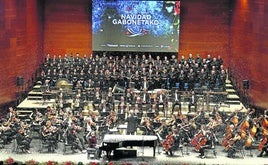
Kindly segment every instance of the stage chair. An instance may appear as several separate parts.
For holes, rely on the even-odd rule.
[[[210,156],[208,155],[213,154],[213,157],[216,158],[217,158],[217,152],[215,148],[215,145],[211,146],[210,148],[206,149],[205,148],[204,154],[205,158],[209,158]]]
[[[189,87],[189,84],[188,83],[184,83],[184,90],[187,91],[188,91]]]
[[[178,89],[180,88],[180,83],[175,83],[175,88]]]
[[[175,140],[173,145],[170,149],[171,155],[172,157],[174,155],[176,151],[180,151],[182,157],[183,156],[184,156],[183,146],[181,142],[181,138],[180,140],[178,135],[176,138],[175,136]]]
[[[87,148],[87,159],[92,159],[90,158],[97,159],[98,155],[97,153],[98,149],[99,148]]]
[[[234,145],[228,150],[233,149],[234,150],[234,154],[235,156],[238,152],[240,154],[239,158],[240,157],[244,159],[245,155],[245,147],[244,143],[245,145],[245,140],[239,140],[239,141],[234,144],[236,145]]]
[[[25,153],[26,151],[26,146],[23,144],[19,144],[18,145],[17,140],[15,137],[13,144],[13,152],[17,154],[21,153]]]

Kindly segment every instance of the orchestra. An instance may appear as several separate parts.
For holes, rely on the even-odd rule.
[[[119,65],[120,61],[116,61],[113,57],[109,57],[106,62],[101,60],[102,57],[94,57],[94,63],[105,63],[104,71],[103,82],[95,81],[96,77],[100,77],[98,67],[91,65],[87,66],[87,70],[82,71],[79,65],[76,69],[72,68],[72,74],[85,73],[93,71],[94,75],[83,79],[76,77],[72,82],[76,80],[75,85],[71,90],[71,94],[66,90],[60,88],[57,94],[56,104],[52,106],[48,106],[46,110],[34,109],[30,116],[30,122],[24,120],[19,118],[16,110],[10,107],[6,117],[2,122],[0,129],[0,138],[5,140],[5,144],[10,143],[16,136],[18,143],[25,145],[25,152],[29,151],[32,140],[30,136],[32,131],[38,132],[42,140],[49,144],[48,152],[56,152],[59,142],[70,143],[75,153],[77,148],[80,153],[88,147],[93,148],[98,146],[101,142],[103,134],[108,134],[119,133],[110,130],[117,130],[120,125],[126,125],[126,134],[133,135],[137,134],[157,136],[159,145],[171,157],[174,153],[174,146],[180,146],[184,143],[191,147],[193,152],[200,153],[200,157],[204,159],[206,150],[213,149],[216,145],[223,148],[228,157],[234,157],[236,145],[241,145],[247,148],[252,148],[253,143],[258,143],[259,158],[265,153],[267,154],[268,139],[268,117],[266,112],[257,117],[255,109],[249,109],[242,113],[243,108],[234,110],[233,113],[220,112],[218,105],[211,111],[206,109],[198,104],[199,94],[195,93],[193,84],[196,73],[192,73],[199,68],[192,69],[186,63],[188,59],[178,61],[178,64],[172,64],[171,70],[167,71],[168,67],[158,66],[155,64],[164,65],[159,59],[148,63],[144,62],[142,66],[139,70],[133,69],[131,65],[139,65],[141,62],[135,58],[130,60],[123,65]],[[45,76],[43,84],[47,87],[51,87],[51,83],[49,77],[51,71],[43,68]],[[214,76],[217,73],[211,72],[211,78],[203,81],[210,81],[210,89],[215,88]],[[178,87],[174,90],[166,87],[162,88],[161,84],[166,84],[167,80],[174,86],[177,82]],[[124,87],[117,100],[113,87],[118,87],[119,85]],[[205,63],[204,66],[199,72],[208,72],[209,69]],[[189,91],[185,90],[183,84],[189,80]],[[126,70],[128,77],[124,77],[124,72],[118,71],[124,67]],[[70,108],[64,105],[68,100],[71,104]],[[86,107],[88,111],[84,115],[82,112]],[[160,69],[153,70],[160,67],[164,69],[163,74]],[[62,78],[68,72],[63,71]],[[105,82],[111,85],[104,87]],[[175,110],[175,106],[179,106],[179,110]],[[66,96],[71,95],[71,101]],[[172,63],[171,61],[165,61],[165,63]],[[149,70],[151,75],[146,75]],[[48,89],[52,92],[52,87]],[[83,106],[84,102],[88,105]],[[162,89],[155,89],[159,87]]]

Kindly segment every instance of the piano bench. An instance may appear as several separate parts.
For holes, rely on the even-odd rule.
[[[93,158],[96,159],[97,157],[97,149],[95,148],[87,148],[87,159]]]
[[[137,157],[137,150],[135,149],[121,148],[119,148],[115,150],[114,153],[114,157],[115,159],[126,158],[130,158]]]

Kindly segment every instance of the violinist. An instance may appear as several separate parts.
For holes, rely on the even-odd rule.
[[[82,150],[81,151],[85,149],[85,144],[84,146],[85,142],[84,139],[83,128],[78,125],[76,124],[78,123],[72,122],[70,128],[71,137],[67,137],[72,139],[75,141],[73,141],[77,147],[79,146],[78,150],[79,148],[79,151],[81,147]],[[70,140],[69,141],[70,143]]]
[[[48,147],[48,151],[50,152],[54,152],[56,148],[56,143],[57,145],[56,141],[57,137],[56,133],[57,131],[57,127],[53,126],[51,121],[49,119],[47,122],[46,120],[46,124],[43,127],[41,131],[42,131],[41,133],[44,139],[44,141],[46,141],[47,142],[49,146]]]
[[[9,122],[5,120],[4,120],[1,127],[0,126],[1,134],[2,138],[4,142],[4,144],[8,144],[9,143],[13,140],[12,138],[14,134],[14,130],[12,128],[10,124],[10,122]],[[15,133],[16,135],[16,132]]]
[[[151,123],[150,118],[146,117],[145,116],[141,122],[141,126],[143,129],[143,135],[154,135],[155,134],[154,129],[154,128]]]
[[[155,131],[156,133],[159,137],[158,137],[160,140],[160,142],[162,138],[163,139],[167,136],[169,132],[167,131],[169,130],[165,119],[162,119],[161,122],[160,128],[159,126]]]
[[[30,153],[30,144],[32,139],[30,138],[29,137],[26,133],[23,128],[20,128],[18,131],[16,138],[17,144],[20,146],[24,145],[23,146],[25,147],[23,148],[25,152]]]
[[[30,118],[32,121],[34,126],[35,125],[41,125],[41,124],[43,120],[43,118],[41,117],[43,117],[42,113],[39,112],[38,109],[36,109],[30,114]]]
[[[109,128],[114,128],[116,124],[117,120],[116,114],[115,114],[114,110],[111,110],[109,115],[107,116],[106,120],[106,124],[108,127]]]
[[[82,153],[83,149],[83,146],[81,146],[85,143],[82,143],[80,138],[78,136],[78,131],[81,129],[73,122],[71,125],[71,126],[68,131],[67,139],[68,143],[72,145],[72,151],[75,152],[75,149],[79,149]]]
[[[184,125],[188,123],[188,119],[186,115],[185,115],[180,112],[179,111],[177,115],[178,123],[179,124],[180,124]]]
[[[177,118],[175,114],[173,114],[167,124],[171,129],[172,126],[176,126],[177,122]]]
[[[98,125],[94,122],[93,122],[92,118],[88,117],[86,119],[86,130],[85,134],[86,134],[85,138],[89,146],[91,145],[91,141],[93,133],[95,133],[95,132],[97,129],[96,125]]]
[[[13,115],[11,118],[10,122],[9,120],[10,125],[13,129],[17,129],[19,127],[20,123],[20,119],[15,116],[17,115]]]
[[[161,122],[160,119],[160,114],[156,112],[157,113],[153,113],[153,123],[160,123]],[[148,115],[147,113],[147,117],[150,117]]]
[[[16,116],[16,111],[12,108],[14,107],[9,107],[9,111],[6,116],[7,120],[10,121],[12,117],[12,116]]]

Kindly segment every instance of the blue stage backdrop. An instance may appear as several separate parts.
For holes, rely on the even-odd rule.
[[[180,15],[180,0],[172,1],[150,0],[93,0],[92,9],[92,31],[93,39],[92,44],[93,51],[125,51],[156,52],[179,52],[179,37]]]

